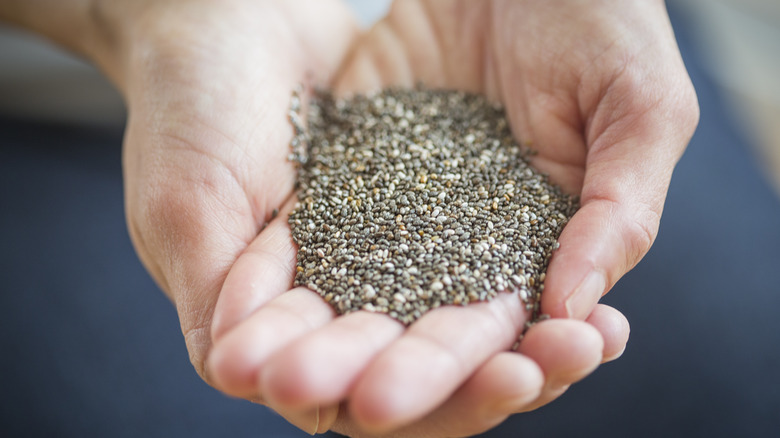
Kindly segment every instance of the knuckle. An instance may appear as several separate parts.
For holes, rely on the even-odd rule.
[[[630,210],[624,231],[624,241],[626,245],[626,270],[633,268],[644,256],[650,249],[653,244],[658,232],[660,221],[660,214],[648,205],[641,205]]]

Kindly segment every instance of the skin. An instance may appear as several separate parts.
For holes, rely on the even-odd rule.
[[[310,434],[332,429],[355,436],[465,436],[493,428],[509,415],[546,405],[604,361],[619,357],[628,339],[628,323],[619,312],[596,301],[647,252],[656,234],[670,176],[697,123],[698,109],[694,92],[680,58],[662,2],[398,0],[387,18],[361,36],[346,8],[336,1],[176,0],[122,2],[74,0],[61,22],[29,9],[58,7],[41,0],[9,1],[0,7],[0,17],[38,31],[94,60],[123,92],[129,112],[123,155],[128,227],[140,259],[176,306],[192,363],[204,380],[227,394],[265,403]],[[516,298],[506,294],[493,302],[432,311],[407,330],[387,317],[359,312],[340,318],[312,291],[291,287],[296,254],[285,218],[293,203],[294,170],[287,158],[291,129],[286,117],[291,90],[298,83],[334,86],[341,93],[374,90],[386,85],[413,85],[417,80],[433,86],[480,92],[505,105],[516,137],[538,150],[535,164],[568,190],[581,195],[583,207],[566,228],[548,272],[542,310],[556,317],[529,330],[516,353],[508,351],[527,318]],[[80,22],[84,32],[67,32]]]

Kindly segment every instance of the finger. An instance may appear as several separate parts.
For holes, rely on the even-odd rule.
[[[473,375],[443,404],[422,420],[392,432],[398,436],[469,436],[490,429],[503,421],[511,414],[534,409],[553,400],[565,392],[568,387],[591,372],[599,363],[603,345],[597,332],[585,322],[559,320],[540,323],[528,330],[519,350],[531,353],[531,357],[517,352],[500,352],[492,357],[475,371]],[[342,412],[333,429],[341,432],[355,432],[350,427],[346,413]]]
[[[597,161],[601,158],[589,159],[582,195],[582,206],[566,226],[559,239],[560,247],[550,262],[541,309],[555,317],[571,317],[583,319],[591,313],[599,299],[627,272],[635,266],[648,251],[657,234],[664,199],[677,155],[663,155],[641,151],[641,146],[635,146],[637,151],[623,151],[623,157],[612,157],[605,161]]]
[[[513,413],[538,407],[561,395],[569,386],[592,369],[601,345],[591,330],[580,331],[584,324],[561,328],[545,323],[526,334],[531,343],[545,347],[557,345],[557,351],[548,351],[547,356],[559,356],[561,362],[579,362],[581,369],[560,369],[553,360],[544,359],[548,374],[561,376],[542,392],[544,374],[539,365],[528,357],[517,353],[502,352],[493,357],[484,365],[440,407],[424,420],[401,429],[396,433],[407,436],[462,434],[474,434],[491,428]],[[402,330],[399,324],[390,319],[363,312],[358,312],[337,319],[311,334],[297,341],[283,353],[278,353],[266,364],[263,387],[265,396],[277,385],[296,387],[296,376],[306,383],[300,386],[329,391],[333,380],[343,379],[336,386],[343,391],[351,385],[338,371],[344,369],[346,375],[363,368],[365,360],[358,358],[365,348],[381,349],[392,335]],[[265,397],[272,407],[286,417],[297,419],[292,423],[312,433],[315,416],[313,406],[277,403],[278,397]],[[620,322],[625,320],[619,312],[601,304],[590,317],[589,323],[606,332],[610,332],[609,325],[616,324],[618,335],[622,330]],[[343,433],[354,429],[346,411],[342,411],[339,422],[334,425],[334,429]],[[331,405],[323,397],[318,401],[331,409],[344,393],[330,393]],[[292,351],[297,352],[282,361],[279,357]],[[589,355],[583,355],[581,350],[590,345]],[[291,369],[289,373],[281,372],[287,364]],[[311,356],[301,355],[311,347]],[[602,351],[610,351],[606,343]],[[279,384],[280,380],[288,380],[287,384]],[[574,358],[567,358],[566,354],[572,354]]]
[[[262,395],[262,388],[258,386],[260,373],[265,362],[274,353],[295,340],[332,320],[334,316],[333,311],[316,293],[304,288],[297,288],[280,295],[267,303],[238,325],[215,342],[208,358],[207,367],[216,387],[226,393],[238,397],[247,398]]]
[[[659,216],[643,207],[641,214],[637,208],[630,213],[624,211],[632,206],[606,200],[599,200],[584,204],[565,227],[559,239],[560,247],[554,255],[549,265],[542,302],[542,311],[554,317],[569,317],[583,319],[592,312],[601,296],[644,255],[649,248],[656,233]]]
[[[387,17],[379,21],[367,32],[362,37],[345,61],[341,71],[338,75],[334,84],[334,89],[337,95],[356,93],[370,93],[379,91],[384,87],[393,86],[410,87],[414,85],[415,80],[426,80],[426,76],[442,79],[443,74],[420,76],[418,71],[420,58],[425,61],[424,65],[439,71],[441,70],[435,45],[430,24],[426,14],[419,2],[402,1],[393,3]],[[414,38],[414,46],[424,50],[410,50],[408,43],[410,38]],[[403,20],[398,21],[399,14],[403,15]]]
[[[230,270],[223,284],[215,307],[211,330],[212,341],[216,341],[230,329],[243,320],[268,301],[291,288],[296,264],[296,251],[286,219],[296,200],[290,199],[277,215],[238,258]]]
[[[472,304],[466,307],[445,306],[429,312],[409,328],[404,335],[384,350],[368,367],[358,381],[350,396],[349,411],[360,426],[368,431],[376,433],[400,427],[424,416],[446,400],[475,369],[494,354],[511,346],[525,321],[524,312],[521,301],[516,294],[501,294],[489,303]]]
[[[630,328],[629,323],[625,316],[619,311],[612,307],[599,303],[585,321],[590,324],[599,331],[604,341],[604,348],[602,354],[602,364],[616,359],[620,357],[624,351],[629,338]]]
[[[433,6],[429,2],[409,1],[395,1],[392,5],[387,16],[368,31],[346,60],[335,86],[338,95],[351,92],[372,92],[388,86],[412,87],[418,81],[432,88],[449,88],[485,94],[493,101],[499,94],[492,77],[495,65],[492,55],[486,48],[486,33],[482,31],[489,20],[487,9],[478,4],[441,3]]]
[[[273,356],[263,369],[261,385],[265,399],[274,405],[299,410],[317,406],[337,403],[347,396],[349,390],[364,369],[377,354],[403,333],[405,326],[385,315],[361,311],[336,318],[334,321],[300,339]]]
[[[365,42],[360,42],[356,47],[345,63],[345,67],[335,79],[333,86],[336,95],[342,95],[354,93],[369,93],[381,90],[384,85],[383,74],[378,67],[374,58],[374,54],[371,48],[367,46]]]
[[[545,384],[541,395],[533,402],[525,406],[521,406],[518,412],[533,410],[548,403],[558,397],[572,384],[582,379],[596,369],[601,362],[604,342],[598,331],[588,323],[569,319],[552,319],[535,324],[528,330],[518,348],[518,352],[534,360],[543,371],[545,378]]]
[[[544,382],[544,376],[540,367],[531,359],[515,352],[499,352],[483,365],[441,406],[423,420],[396,431],[398,436],[471,436],[485,431],[494,427],[503,421],[510,415],[540,396]]]
[[[518,352],[529,357],[537,363],[544,373],[548,387],[557,387],[569,385],[581,379],[594,370],[600,362],[604,344],[601,336],[597,330],[589,324],[580,321],[563,319],[551,319],[536,324],[529,329],[518,347]]]

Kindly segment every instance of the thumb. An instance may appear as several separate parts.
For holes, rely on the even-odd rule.
[[[681,62],[675,76],[679,81],[659,80],[650,68],[628,69],[613,81],[594,111],[587,129],[589,146],[580,209],[566,226],[559,239],[560,246],[550,263],[542,301],[542,310],[554,317],[571,317],[583,319],[589,315],[598,301],[622,276],[636,265],[649,250],[657,234],[663,206],[673,169],[691,137],[698,121],[698,103],[692,86]]]

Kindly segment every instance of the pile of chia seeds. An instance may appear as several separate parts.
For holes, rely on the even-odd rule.
[[[384,313],[408,325],[430,310],[448,304],[461,305],[488,300],[505,291],[519,294],[534,321],[539,317],[539,298],[544,287],[545,271],[563,226],[577,209],[577,199],[566,195],[528,164],[528,152],[513,140],[504,111],[479,96],[461,92],[420,89],[389,89],[377,94],[340,100],[325,92],[316,92],[308,106],[303,126],[299,97],[294,96],[290,116],[296,131],[291,158],[300,164],[298,176],[298,203],[289,218],[294,242],[298,245],[296,283],[319,293],[340,315],[359,310]]]

